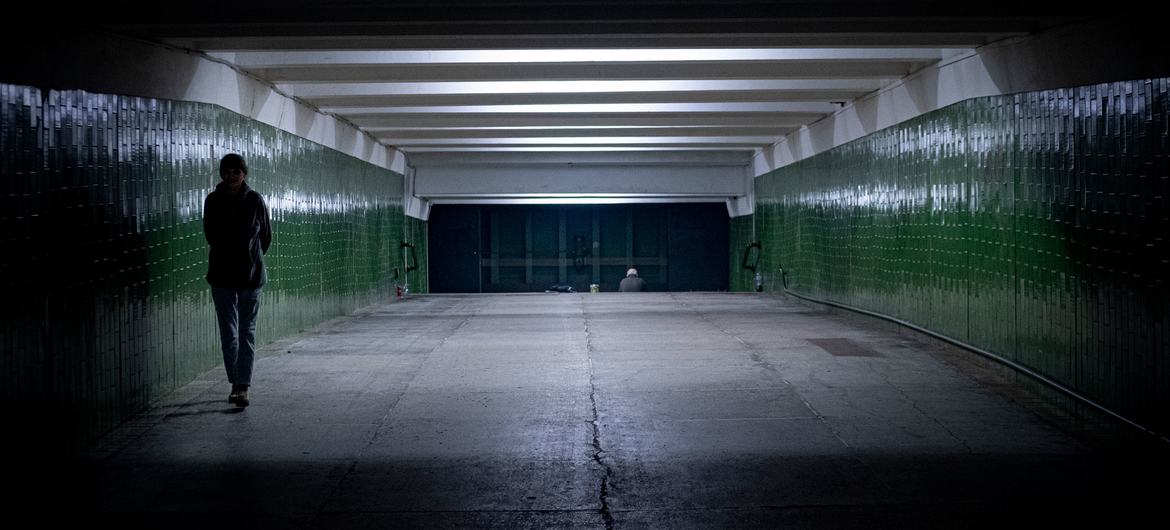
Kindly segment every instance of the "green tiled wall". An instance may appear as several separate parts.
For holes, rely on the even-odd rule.
[[[729,291],[750,292],[755,290],[754,273],[750,270],[742,268],[745,251],[750,244],[755,241],[753,226],[754,220],[752,215],[730,218],[730,261],[729,268],[730,274]],[[749,259],[754,259],[758,252],[753,249]]]
[[[405,219],[405,231],[406,235],[404,241],[414,245],[414,256],[418,270],[406,272],[406,280],[411,292],[418,294],[428,293],[427,242],[427,222],[408,216]],[[411,258],[408,254],[405,258],[408,264]]]
[[[905,320],[1020,363],[1159,433],[1170,432],[1170,307],[1166,276],[1170,270],[1167,244],[1170,183],[1167,79],[1154,79],[968,100],[917,118],[756,178],[755,230],[764,247],[762,267],[766,290],[781,290],[783,269],[790,289],[796,293],[862,308]]]
[[[6,408],[30,407],[55,414],[74,440],[90,440],[169,391],[221,363],[213,307],[205,276],[207,249],[201,226],[203,200],[218,181],[218,158],[229,152],[240,152],[250,164],[249,183],[264,196],[271,210],[274,240],[266,259],[269,269],[258,325],[258,341],[265,343],[393,295],[392,269],[403,263],[401,243],[405,237],[402,176],[220,108],[203,104],[0,85],[0,168],[4,257],[0,264],[5,292],[0,393]]]

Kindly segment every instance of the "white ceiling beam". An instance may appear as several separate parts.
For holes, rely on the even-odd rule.
[[[559,36],[543,34],[523,35],[451,35],[433,36],[421,35],[379,36],[368,33],[349,36],[327,34],[308,36],[289,33],[260,36],[238,33],[233,36],[179,36],[163,37],[167,43],[181,48],[210,51],[243,53],[270,50],[367,50],[371,49],[408,50],[510,49],[523,50],[578,48],[740,48],[825,47],[913,47],[974,48],[1009,37],[1026,35],[1028,31],[969,31],[965,32],[921,31],[898,34],[888,29],[857,33],[790,33],[760,32],[745,34],[711,32],[691,34],[628,34]]]
[[[883,87],[881,78],[834,78],[778,80],[685,80],[674,80],[643,81],[639,80],[599,81],[586,80],[570,81],[498,81],[476,82],[398,83],[324,83],[278,84],[278,88],[302,98],[336,98],[350,96],[446,96],[459,95],[474,96],[519,94],[524,95],[573,94],[645,94],[655,92],[716,92],[725,91],[740,92],[763,91],[787,92],[800,91],[828,91],[869,92]]]
[[[614,154],[633,153],[659,155],[674,153],[696,152],[703,153],[715,150],[752,155],[761,149],[757,146],[709,146],[687,145],[670,146],[666,145],[645,146],[623,145],[613,145],[611,146],[524,146],[486,147],[464,146],[417,146],[401,150],[410,154],[427,153],[450,158],[462,158],[468,154],[553,154],[557,155],[574,154],[592,154],[603,153]]]
[[[742,90],[714,91],[656,92],[543,93],[471,94],[332,96],[299,97],[319,108],[341,108],[358,109],[364,107],[431,106],[506,105],[535,104],[555,105],[562,104],[666,103],[766,102],[787,101],[817,101],[826,102],[855,100],[878,89],[868,90],[772,91]]]
[[[934,61],[855,61],[773,61],[697,63],[589,63],[567,64],[454,64],[353,66],[337,67],[249,69],[255,74],[274,83],[369,82],[383,82],[390,79],[399,82],[553,80],[666,80],[689,79],[788,79],[833,78],[901,78]]]
[[[376,15],[364,13],[352,19],[336,11],[322,20],[320,7],[303,13],[297,21],[292,6],[282,5],[284,21],[268,18],[262,23],[245,20],[178,18],[150,23],[150,31],[159,38],[176,41],[193,38],[213,40],[224,34],[245,37],[368,37],[409,38],[443,37],[447,39],[532,36],[561,37],[568,42],[580,37],[613,38],[628,36],[716,35],[846,35],[869,34],[886,35],[926,33],[953,34],[1026,34],[1037,29],[1037,16],[981,16],[968,13],[946,16],[931,15],[920,8],[914,13],[893,14],[890,7],[884,7],[885,13],[871,13],[864,16],[788,16],[787,12],[770,16],[761,12],[759,3],[740,17],[729,17],[725,4],[720,12],[712,10],[690,19],[680,17],[679,10],[686,3],[662,2],[661,18],[638,13],[636,19],[614,19],[615,13],[600,13],[596,7],[580,6],[591,11],[577,18],[566,13],[570,3],[557,7],[554,18],[533,18],[532,6],[523,7],[510,17],[501,14],[502,6],[484,6],[493,12],[489,15],[461,13],[468,5],[463,3],[415,20],[403,16],[401,8],[391,7]],[[105,24],[111,29],[133,33],[137,27],[133,20],[117,20]],[[586,48],[594,46],[563,44],[552,48]],[[1044,24],[1052,24],[1057,17],[1050,17]],[[487,49],[505,49],[511,46],[487,47]],[[607,7],[612,12],[615,4]]]
[[[771,79],[690,79],[678,78],[651,80],[575,80],[571,81],[529,80],[452,82],[370,82],[366,83],[348,82],[312,83],[277,85],[283,89],[288,90],[303,98],[351,96],[414,95],[484,95],[488,94],[583,93],[691,92],[740,91],[871,91],[882,87],[881,78],[815,78]]]
[[[548,7],[517,4],[482,6],[491,13],[469,11],[475,4],[432,6],[433,12],[421,15],[405,12],[402,6],[386,6],[379,10],[345,13],[336,7],[323,15],[321,8],[306,10],[287,5],[257,11],[245,17],[206,19],[193,16],[145,23],[145,27],[124,17],[106,22],[111,30],[131,33],[144,32],[173,44],[197,44],[194,49],[240,49],[243,43],[261,44],[256,39],[277,39],[285,49],[304,39],[329,41],[331,50],[347,42],[365,44],[359,48],[458,49],[664,47],[760,47],[783,46],[809,47],[826,45],[808,42],[817,38],[842,45],[842,41],[860,37],[867,46],[936,45],[940,38],[962,36],[974,47],[1000,36],[1024,35],[1074,17],[1042,17],[1022,3],[1011,14],[986,16],[1004,8],[982,9],[961,7],[951,14],[933,14],[919,4],[896,6],[874,2],[872,8],[862,13],[854,3],[843,14],[831,3],[812,8],[819,12],[794,13],[790,2],[761,2],[742,7],[722,1],[716,6],[705,6],[700,13],[685,13],[688,2],[661,2],[658,13],[648,13],[639,5],[636,14],[623,9],[627,3],[608,4],[604,9],[572,3],[557,3],[554,16],[533,16]],[[281,12],[278,20],[266,14],[270,12]],[[575,7],[588,12],[570,13]],[[738,36],[742,42],[728,42]]]
[[[966,48],[772,48],[622,49],[601,49],[485,50],[340,50],[318,51],[277,51],[209,54],[247,69],[343,67],[372,65],[544,63],[551,64],[578,63],[668,62],[697,62],[716,63],[750,61],[871,61],[926,62],[935,61],[966,51]]]
[[[380,139],[392,145],[405,147],[412,146],[494,146],[527,145],[569,146],[574,145],[640,145],[653,146],[659,144],[682,146],[719,146],[725,144],[749,146],[765,146],[774,142],[777,137],[766,135],[759,136],[697,136],[649,137],[627,136],[592,137],[519,137],[497,138],[446,138],[428,139],[388,138],[380,137]]]
[[[683,194],[632,194],[608,196],[599,194],[565,194],[566,196],[515,197],[490,197],[483,195],[474,195],[431,197],[427,199],[434,204],[475,204],[498,205],[566,205],[581,204],[585,205],[608,204],[667,204],[690,203],[722,203],[728,199],[724,196],[695,196]]]
[[[406,114],[480,114],[485,115],[508,114],[540,114],[561,113],[565,114],[632,113],[641,114],[703,112],[717,113],[740,112],[816,114],[830,114],[840,107],[828,102],[756,102],[632,104],[507,105],[431,106],[405,107],[358,107],[354,108],[336,107],[321,107],[322,111],[335,113],[368,116],[383,114],[387,115]]]
[[[793,131],[797,127],[773,127],[769,128],[749,127],[649,127],[645,128],[593,128],[575,128],[489,129],[431,129],[427,130],[409,129],[365,129],[377,138],[394,139],[393,142],[422,141],[430,139],[480,139],[524,137],[533,138],[579,138],[612,137],[619,135],[626,137],[705,137],[726,135],[735,136],[757,136],[778,137]]]
[[[516,191],[515,175],[530,175],[523,191],[542,190],[541,200],[562,191],[654,199],[674,191],[679,175],[692,171],[696,186],[710,181],[709,159],[739,160],[729,166],[740,169],[784,135],[837,122],[842,109],[897,85],[899,81],[1008,37],[1023,36],[1077,17],[1051,17],[1050,10],[1007,2],[951,3],[937,8],[917,2],[780,2],[760,0],[704,0],[669,2],[507,0],[485,4],[460,0],[396,2],[335,2],[326,6],[262,0],[263,6],[237,2],[224,10],[197,10],[181,18],[151,17],[149,9],[136,10],[136,17],[112,15],[104,29],[199,52],[275,86],[277,92],[359,127],[372,140],[407,151],[421,176],[434,164],[449,166],[499,156],[516,156],[511,167],[488,161],[455,167],[455,174],[470,176],[449,190],[464,199],[492,199],[495,193]],[[639,179],[622,166],[583,172],[580,167],[522,169],[540,160],[586,158],[592,155],[677,165],[660,171],[661,187],[639,190]],[[751,177],[746,170],[727,173],[740,196]],[[550,188],[548,176],[563,171],[568,178]]]
[[[466,128],[482,129],[495,128],[537,128],[560,127],[596,128],[607,127],[684,127],[688,126],[761,127],[798,127],[825,115],[820,113],[716,113],[704,112],[671,115],[640,113],[576,114],[449,114],[445,115],[425,114],[393,115],[350,115],[346,119],[365,130],[403,129]]]
[[[460,196],[503,197],[576,196],[582,194],[613,197],[648,194],[683,196],[717,196],[726,197],[744,195],[751,184],[745,166],[713,165],[698,164],[684,167],[667,165],[618,166],[614,165],[594,166],[561,165],[555,166],[520,163],[473,166],[429,165],[420,166],[416,172],[415,191],[420,197],[430,198]]]
[[[573,154],[555,153],[512,153],[484,152],[472,153],[456,158],[443,155],[420,154],[412,158],[413,162],[428,166],[452,166],[495,167],[503,165],[543,165],[556,166],[560,165],[589,166],[641,166],[645,165],[658,166],[671,165],[692,167],[697,166],[721,166],[743,167],[751,161],[752,156],[740,151],[706,150],[702,151],[638,152],[607,153],[603,152],[590,152]]]
[[[455,158],[462,158],[466,153],[481,154],[494,154],[501,153],[524,154],[534,153],[545,154],[615,153],[637,153],[660,154],[683,152],[707,152],[714,150],[753,154],[761,149],[756,145],[738,146],[663,145],[647,146],[623,145],[612,145],[610,146],[505,146],[487,147],[465,146],[415,146],[401,151],[412,153],[433,153],[440,156]]]

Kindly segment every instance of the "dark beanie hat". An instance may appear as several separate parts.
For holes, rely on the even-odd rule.
[[[245,175],[248,173],[248,169],[243,157],[234,153],[225,155],[221,160],[219,167],[219,173],[221,177],[230,169],[240,169]]]

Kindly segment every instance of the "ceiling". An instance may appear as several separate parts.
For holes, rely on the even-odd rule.
[[[384,2],[346,0],[324,3],[289,0],[281,2],[206,2],[179,17],[141,9],[131,16],[97,17],[105,30],[202,52],[276,85],[279,90],[353,124],[388,145],[411,153],[453,158],[483,152],[593,152],[752,151],[766,147],[793,130],[829,115],[852,101],[937,62],[970,53],[975,48],[1004,38],[1025,35],[1064,21],[1037,5],[1034,13],[1020,13],[1021,7],[997,1],[972,6],[924,2],[829,1],[693,1],[656,2],[574,1]],[[1014,10],[1011,16],[994,15],[1008,6]]]

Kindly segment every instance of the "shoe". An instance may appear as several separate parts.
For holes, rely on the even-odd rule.
[[[238,392],[235,403],[239,407],[247,407],[250,403],[248,396],[248,392],[245,390],[243,390]]]
[[[239,397],[239,391],[235,390],[234,390],[229,394],[228,398],[228,402],[234,404],[236,403]]]

